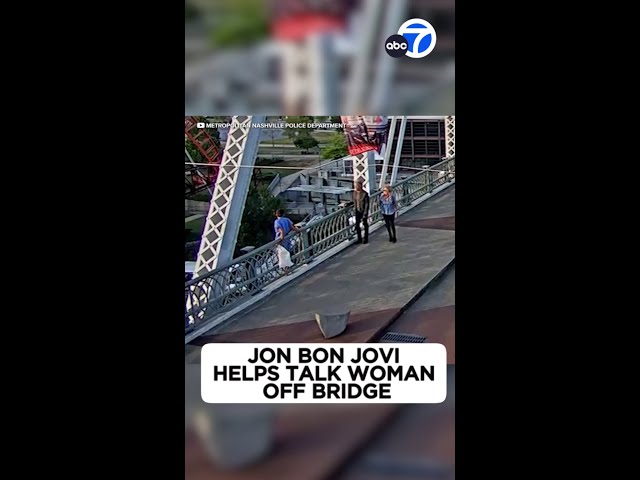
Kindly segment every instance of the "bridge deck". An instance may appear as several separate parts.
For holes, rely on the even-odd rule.
[[[451,266],[455,258],[455,184],[396,219],[398,243],[389,243],[385,228],[371,234],[369,245],[355,245],[338,254],[270,296],[251,311],[241,314],[227,323],[213,329],[186,347],[187,361],[196,363],[201,345],[211,342],[325,342],[315,324],[314,314],[329,306],[351,311],[352,319],[344,334],[331,340],[339,342],[365,342],[374,341],[387,330],[400,333],[417,333],[427,337],[429,341],[444,342],[448,350],[453,349],[455,301],[453,297],[453,282],[446,273],[441,282],[449,285],[437,300],[427,301],[423,306],[417,303],[399,318],[399,315],[421,296],[429,284]],[[449,363],[455,362],[450,352]]]

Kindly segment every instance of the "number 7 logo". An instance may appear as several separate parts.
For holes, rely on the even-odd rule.
[[[428,22],[422,19],[414,18],[403,23],[399,29],[398,34],[403,36],[407,41],[408,47],[406,55],[411,58],[423,58],[430,54],[436,45],[436,32],[432,25]]]

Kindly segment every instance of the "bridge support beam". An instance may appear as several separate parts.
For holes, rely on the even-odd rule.
[[[455,116],[446,116],[445,119],[445,146],[446,158],[450,157],[455,156]]]
[[[378,49],[375,53],[379,56],[375,60],[375,72],[373,76],[373,84],[371,91],[369,103],[372,106],[368,109],[372,112],[384,112],[389,110],[389,92],[393,90],[393,76],[398,64],[397,60]],[[381,31],[384,37],[396,32],[405,19],[411,17],[406,17],[407,0],[394,0],[392,7],[389,2],[385,2],[383,15],[383,23]],[[371,27],[371,31],[379,31],[375,27]],[[363,55],[362,59],[368,59],[368,55]],[[358,54],[356,58],[361,58]]]
[[[401,119],[401,123],[396,150],[390,183],[393,187],[397,182],[397,174],[400,162],[402,151],[403,144],[407,123],[407,117],[403,116]]]
[[[375,159],[375,155],[374,151],[370,151],[359,154],[353,156],[353,168],[354,182],[363,181],[363,189],[370,194],[376,190],[376,180]]]
[[[234,116],[227,140],[202,237],[194,274],[194,278],[216,269],[219,266],[229,263],[232,259],[236,241],[258,149],[260,138],[260,128],[253,128],[251,124],[264,122],[265,116]]]
[[[321,33],[312,36],[307,40],[309,45],[310,53],[310,79],[303,83],[312,85],[309,109],[310,113],[317,116],[325,116],[339,110],[336,100],[339,92],[337,86],[339,82],[334,50],[333,39],[331,35]],[[306,88],[307,94],[310,90]]]
[[[397,117],[392,115],[391,122],[387,142],[385,148],[383,160],[383,165],[379,185],[380,190],[384,187],[386,180],[387,176],[387,172],[389,164],[396,127]]]
[[[375,38],[379,34],[380,28],[380,19],[384,12],[385,4],[382,0],[370,0],[364,3],[362,20],[360,20],[361,30],[358,31],[358,39],[357,54],[355,51],[352,61],[351,71],[348,85],[347,86],[348,92],[345,101],[346,106],[345,111],[354,113],[363,111],[368,100],[366,95],[370,90],[362,87],[369,84],[369,70],[372,59],[379,63],[377,56],[381,53]]]

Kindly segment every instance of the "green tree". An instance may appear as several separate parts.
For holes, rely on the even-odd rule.
[[[253,246],[258,247],[273,240],[273,223],[275,219],[274,213],[277,209],[284,208],[284,201],[280,198],[271,195],[266,186],[262,185],[258,186],[252,185],[248,193],[236,244],[236,248],[242,248],[246,246]]]
[[[285,122],[289,124],[304,124],[304,127],[289,127],[285,128],[285,134],[288,138],[293,139],[297,136],[304,132],[310,135],[311,129],[305,125],[315,122],[313,116],[286,116]]]
[[[216,23],[211,32],[211,38],[214,45],[220,47],[244,46],[253,44],[262,39],[267,37],[269,24],[265,2],[261,0],[235,0],[231,2],[216,2],[214,9],[210,13],[211,17],[215,19]]]
[[[198,148],[185,136],[185,146],[195,163],[206,163]],[[211,123],[227,123],[222,120],[226,117],[215,118],[198,116],[193,118],[198,122]],[[211,136],[219,150],[220,148],[220,134],[217,128],[206,128],[207,133]],[[204,141],[204,136],[199,138]]]
[[[317,147],[319,143],[317,139],[316,139],[307,132],[301,132],[295,138],[293,142],[295,146],[302,149],[306,152],[311,148]]]
[[[199,163],[204,163],[203,157],[202,156],[200,152],[186,136],[185,137],[185,147],[194,162]]]
[[[341,117],[339,116],[331,116],[331,121],[330,123],[338,124],[342,123]],[[335,128],[336,131],[341,133],[343,132],[343,128],[341,127],[337,127],[339,128]]]
[[[188,2],[185,2],[185,20],[187,21],[196,19],[201,13],[197,7]]]
[[[348,155],[347,144],[346,138],[344,133],[334,133],[330,139],[327,146],[321,150],[321,157],[324,159],[336,159],[341,158]]]
[[[231,116],[209,116],[205,117],[200,117],[203,118],[205,122],[210,123],[231,123],[231,121],[233,117]]]

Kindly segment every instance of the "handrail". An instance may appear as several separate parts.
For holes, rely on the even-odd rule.
[[[274,240],[211,271],[185,282],[185,333],[216,315],[236,305],[244,299],[256,293],[280,278],[283,273],[279,269],[276,248],[279,242]],[[354,236],[355,228],[351,221],[355,215],[352,204],[324,217],[319,221],[302,228],[300,232],[293,232],[286,236],[292,246],[291,258],[294,263],[292,271]],[[421,171],[393,185],[392,189],[400,207],[406,206],[410,204],[455,178],[455,155],[435,165],[428,170]],[[378,190],[370,195],[370,206],[369,217],[371,226],[382,220],[379,204],[379,197],[383,191]]]

